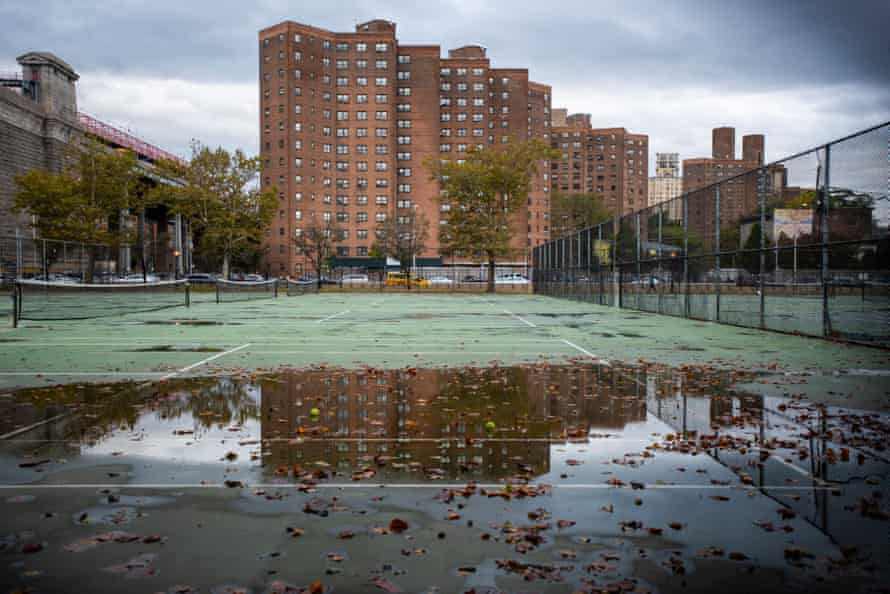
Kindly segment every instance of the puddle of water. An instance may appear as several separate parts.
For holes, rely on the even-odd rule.
[[[160,345],[137,349],[132,349],[126,352],[223,352],[221,348],[198,345],[183,344],[179,345]]]
[[[227,322],[208,320],[186,319],[173,319],[171,320],[151,320],[136,322],[140,324],[149,325],[198,326],[208,326],[231,325],[241,325],[237,322]]]
[[[127,392],[119,385],[66,387],[23,391],[0,401],[0,417],[48,417],[59,409],[76,413],[0,446],[0,482],[23,485],[6,499],[0,534],[11,534],[0,547],[24,547],[29,540],[15,535],[30,531],[53,551],[113,529],[164,539],[159,559],[151,561],[169,583],[191,584],[205,592],[226,583],[247,583],[256,591],[273,591],[271,584],[254,576],[269,575],[295,586],[319,581],[340,591],[379,591],[382,579],[407,591],[516,591],[531,577],[541,592],[579,589],[591,578],[604,585],[635,576],[641,588],[657,582],[659,591],[682,590],[681,580],[706,579],[708,563],[755,564],[759,572],[738,574],[754,587],[768,568],[790,581],[828,578],[834,586],[871,559],[874,580],[888,573],[885,561],[887,520],[885,444],[890,428],[887,415],[808,406],[798,400],[745,393],[731,387],[756,376],[739,372],[542,364],[480,369],[313,369],[255,377],[178,379]],[[48,580],[63,571],[93,580],[93,591],[115,591],[123,582],[89,576],[90,566],[110,566],[153,549],[142,540],[103,565],[77,563],[71,552],[46,552]],[[43,530],[47,509],[68,527],[53,533]],[[84,489],[42,490],[33,486],[51,483],[92,485]],[[322,558],[321,567],[277,561],[286,558]],[[99,539],[92,551],[114,551],[128,546]],[[653,564],[654,573],[641,574],[642,562]],[[195,551],[214,551],[213,562]],[[202,485],[229,486],[208,491]]]

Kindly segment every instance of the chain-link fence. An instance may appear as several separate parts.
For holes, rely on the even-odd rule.
[[[24,237],[0,237],[0,278],[5,285],[17,278],[59,282],[88,283],[119,282],[129,280],[168,280],[175,278],[176,254],[172,244],[166,241],[149,241],[139,245],[122,244],[118,245],[98,244]]]
[[[547,243],[534,249],[534,288],[537,293],[651,312],[757,328],[890,346],[890,122],[767,165],[734,161],[710,161],[701,177],[684,172],[688,191],[677,198]]]

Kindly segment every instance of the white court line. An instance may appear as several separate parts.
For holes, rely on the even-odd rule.
[[[357,481],[346,483],[323,483],[313,484],[291,483],[245,483],[239,488],[291,490],[310,489],[463,489],[470,486],[480,489],[504,490],[506,483],[437,483],[433,481],[429,483],[366,483]],[[82,484],[1,484],[0,490],[13,490],[128,489],[134,490],[143,489],[232,489],[221,483],[192,483],[174,484],[148,483],[144,484],[132,483],[86,483]],[[656,483],[643,485],[645,489],[658,490],[687,490],[788,491],[839,490],[837,486],[794,486],[784,485],[766,486],[694,484],[671,484]],[[511,488],[528,487],[542,488],[548,490],[597,490],[632,489],[630,485],[619,487],[605,483],[580,483],[570,484],[535,483],[525,484],[511,484]]]
[[[397,443],[402,445],[416,443],[442,443],[458,441],[464,442],[464,438],[440,438],[356,437],[332,437],[296,437],[256,438],[256,442],[248,445],[259,445],[267,443],[292,443],[292,445],[302,445],[308,443],[340,442],[361,443]],[[472,438],[472,442],[513,443],[546,443],[556,445],[575,446],[602,445],[596,442],[652,444],[657,442],[643,438],[620,438],[598,437],[560,438]],[[151,442],[162,441],[168,441],[182,442],[183,440],[196,442],[202,440],[192,435],[178,437],[170,436],[157,436],[149,438]],[[38,443],[64,443],[79,442],[75,437],[71,439],[28,439],[16,440],[21,443],[31,442]],[[216,439],[218,435],[205,435],[203,439]],[[231,439],[231,433],[226,437]],[[248,436],[240,439],[250,439]],[[127,437],[125,433],[120,437]],[[133,436],[140,435],[136,432]],[[146,440],[137,440],[141,442]]]
[[[568,340],[564,339],[559,339],[564,343],[596,360],[601,364],[606,366],[611,367],[609,360],[601,359],[594,354]]]
[[[535,324],[508,310],[504,309],[503,311],[513,317],[519,320],[524,323],[530,327],[534,328],[538,326]]]
[[[318,320],[316,320],[316,323],[321,323],[326,321],[346,314],[350,312],[350,310],[344,310],[344,311],[334,314],[328,316],[322,319]]]
[[[168,374],[161,377],[161,381],[168,379],[189,371],[219,358],[241,350],[249,346],[252,343],[246,343],[242,345],[214,355],[190,365],[182,368],[177,371]]]

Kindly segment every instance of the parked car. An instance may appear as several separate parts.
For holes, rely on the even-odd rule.
[[[262,275],[258,274],[245,274],[242,280],[245,282],[262,282],[266,280]]]
[[[112,282],[125,284],[136,283],[141,283],[145,282],[150,283],[154,283],[159,282],[159,278],[156,274],[150,273],[144,275],[141,273],[131,273],[124,276],[116,278]]]
[[[215,275],[208,273],[189,273],[185,278],[191,284],[216,284],[217,279]]]
[[[409,274],[392,272],[387,274],[386,283],[387,286],[407,286],[409,281]],[[430,286],[430,282],[424,278],[414,275],[410,275],[410,282],[412,286],[425,287]]]
[[[297,279],[301,282],[318,282],[318,278],[313,275],[305,275]],[[320,283],[322,285],[337,285],[338,283],[337,281],[329,279],[329,278],[322,276]]]
[[[521,285],[525,285],[529,284],[529,280],[521,274],[517,273],[508,273],[506,274],[502,274],[495,277],[495,284],[504,284]]]
[[[483,282],[483,279],[480,277],[472,275],[465,275],[461,281],[463,283],[478,283]]]
[[[349,274],[343,276],[340,280],[341,284],[349,285],[369,284],[369,279],[368,275],[364,274]]]
[[[447,277],[443,276],[434,276],[427,278],[428,282],[432,285],[453,285],[453,280]]]

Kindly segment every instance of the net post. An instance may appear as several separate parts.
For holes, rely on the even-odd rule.
[[[274,298],[276,298],[277,300],[278,294],[278,279],[275,279],[274,286],[273,284]]]
[[[219,280],[215,283],[216,299],[216,303],[219,304],[220,302],[220,287]]]
[[[190,308],[190,285],[187,281],[185,284],[185,298],[186,302],[185,304],[187,308]]]
[[[13,328],[18,328],[19,312],[19,303],[20,299],[19,294],[19,290],[20,286],[16,280],[13,284],[12,295],[12,303],[13,309],[12,320]]]

